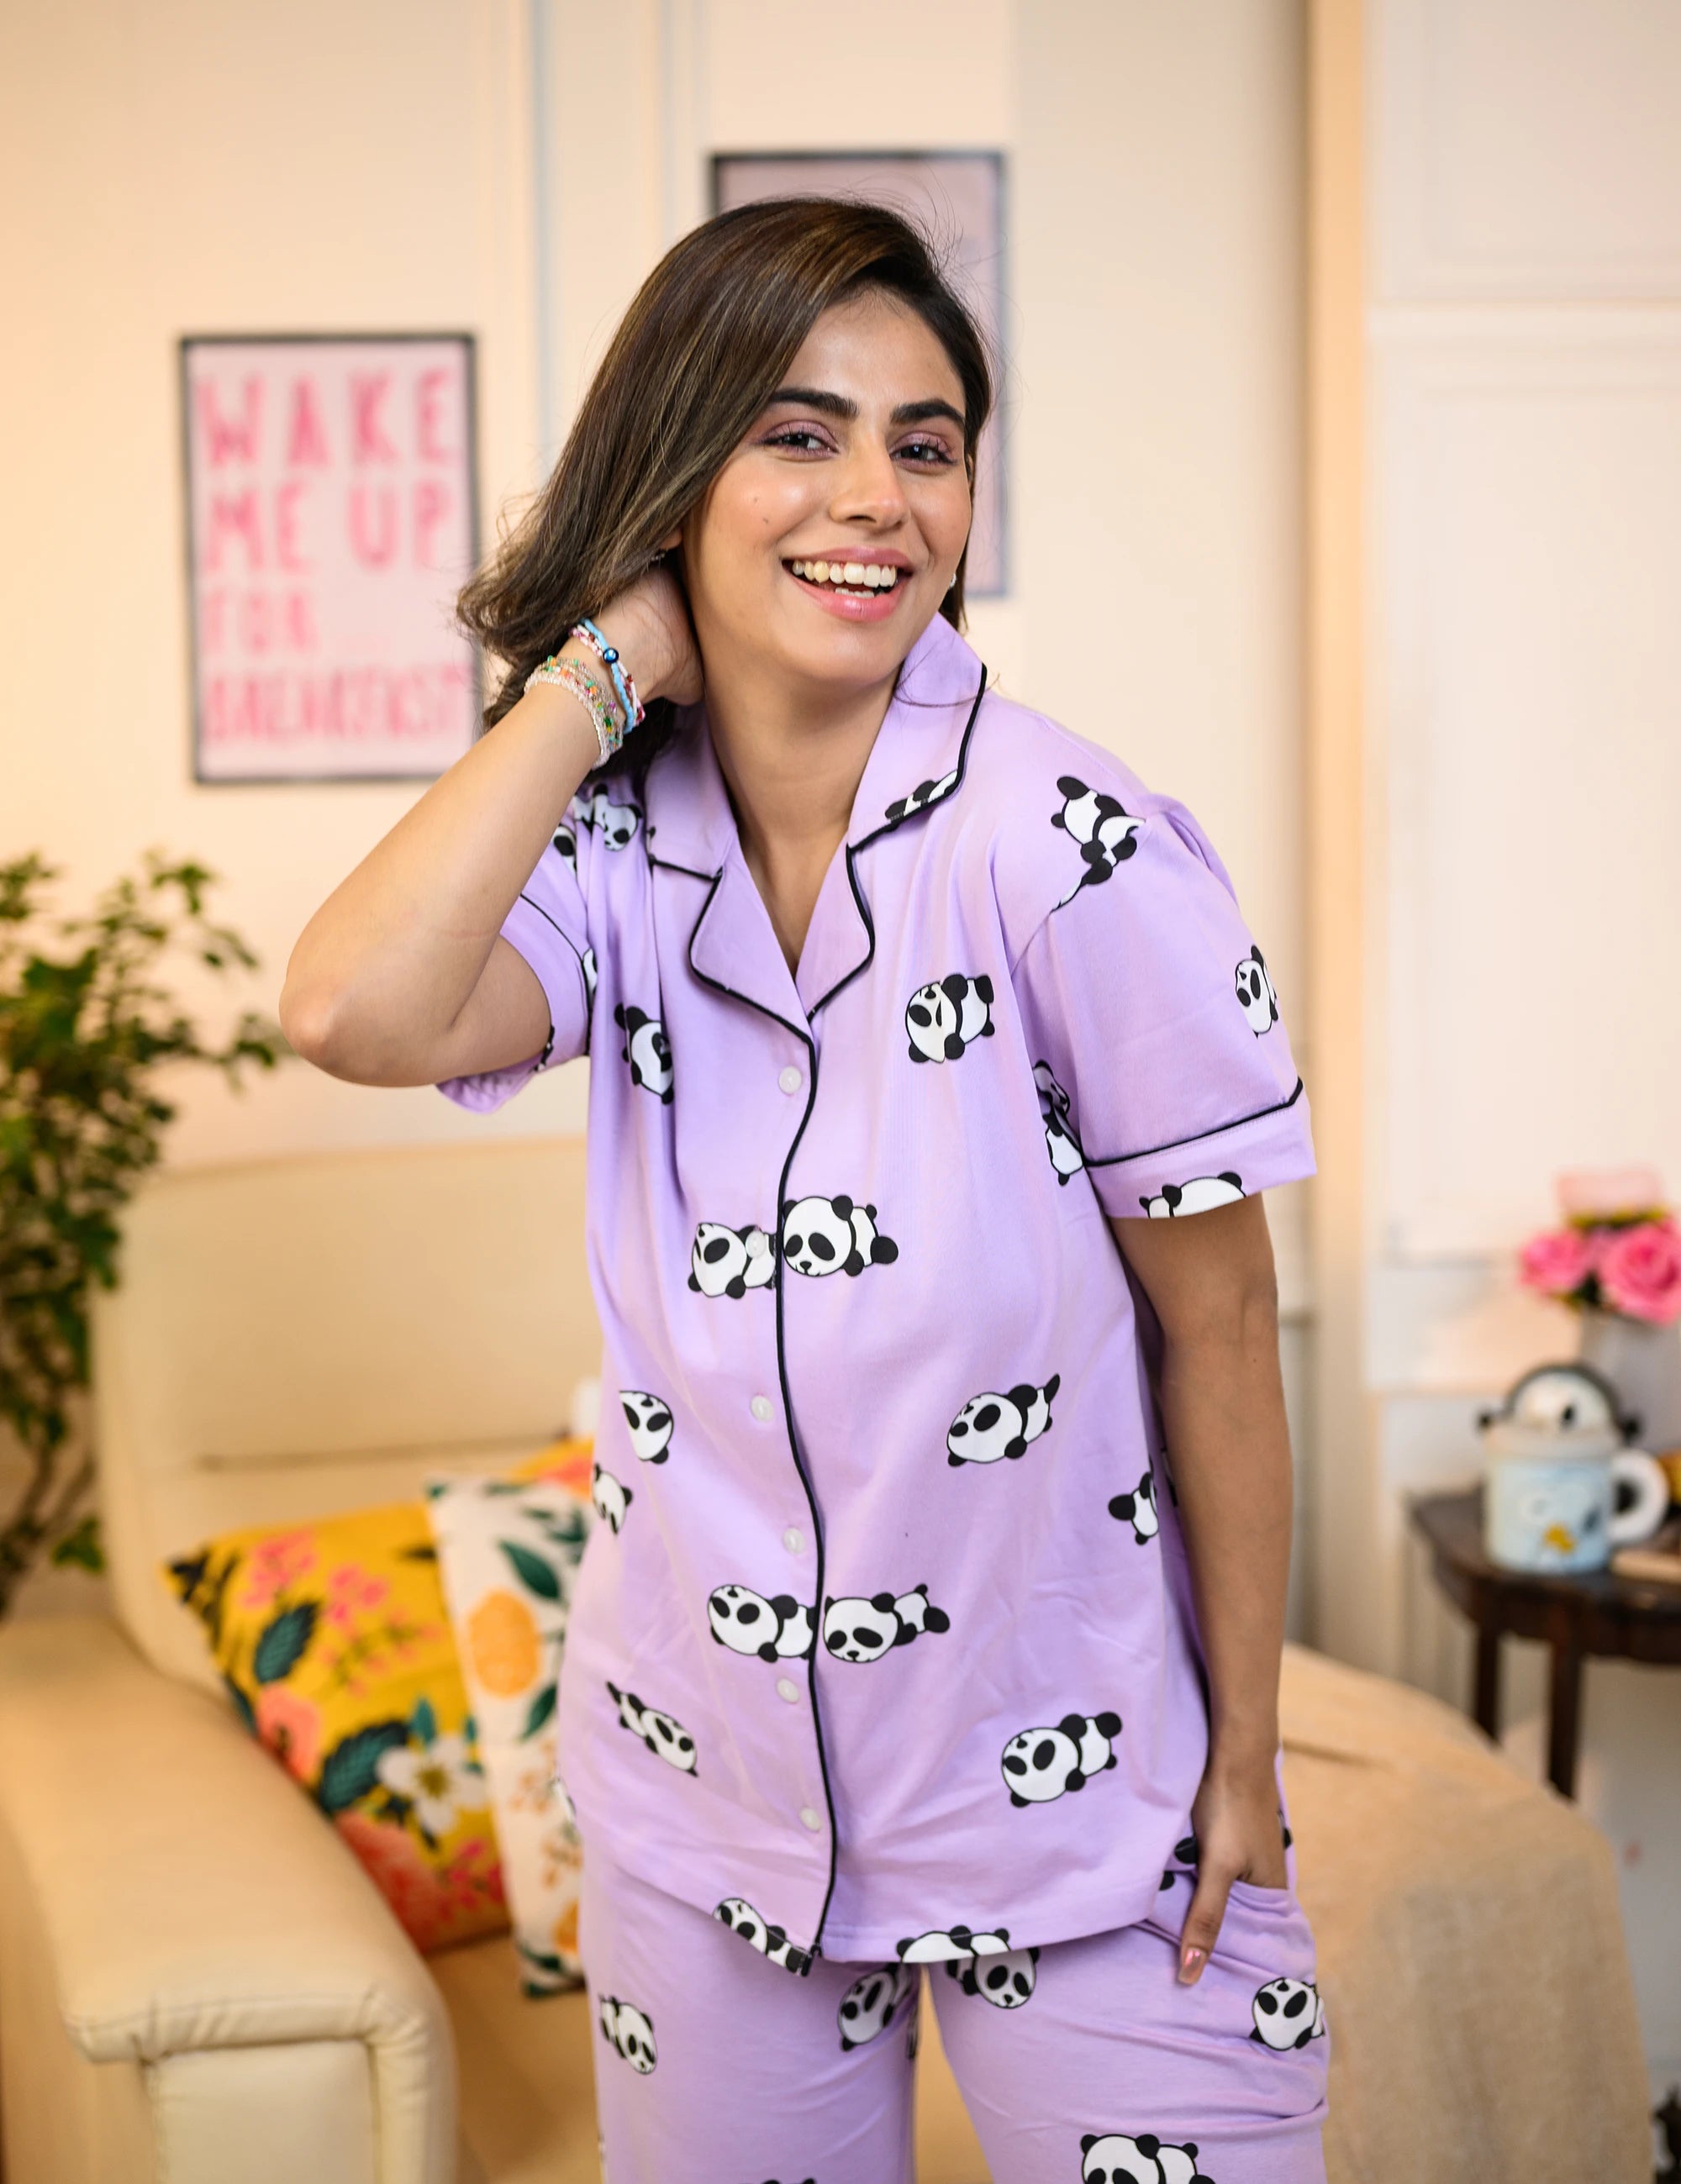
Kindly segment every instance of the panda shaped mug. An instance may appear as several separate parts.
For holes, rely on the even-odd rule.
[[[1622,1413],[1615,1390],[1592,1368],[1575,1362],[1539,1367],[1522,1378],[1497,1409],[1483,1412],[1478,1421],[1487,1457],[1483,1508],[1484,1550],[1492,1562],[1516,1571],[1561,1573],[1605,1568],[1616,1546],[1648,1536],[1665,1514],[1669,1497],[1667,1477],[1652,1457],[1624,1445],[1634,1421]]]

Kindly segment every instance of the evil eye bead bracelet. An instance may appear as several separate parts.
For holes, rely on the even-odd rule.
[[[624,716],[627,731],[640,724],[646,714],[638,699],[634,683],[617,650],[610,644],[594,621],[586,617],[579,621],[568,634],[577,636],[596,655],[608,672]]]

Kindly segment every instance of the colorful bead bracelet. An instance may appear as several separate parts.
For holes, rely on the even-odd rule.
[[[624,728],[600,682],[576,660],[565,658],[557,654],[541,663],[527,678],[522,688],[528,692],[536,683],[550,684],[567,689],[588,710],[596,733],[600,760],[604,761],[623,744]]]

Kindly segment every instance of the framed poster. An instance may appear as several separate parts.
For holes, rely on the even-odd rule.
[[[481,705],[477,650],[453,621],[453,599],[477,560],[474,348],[469,334],[379,336],[188,337],[181,342],[195,780],[206,783],[432,779],[471,746]]]
[[[1002,156],[995,151],[931,153],[809,153],[714,154],[712,162],[712,209],[716,213],[766,198],[799,194],[863,198],[908,214],[930,231],[979,320],[1000,373],[994,411],[978,448],[974,521],[969,550],[966,590],[969,598],[1002,596],[1008,584],[1008,504],[1000,417],[1003,400],[1002,324],[1004,279],[1004,183]]]

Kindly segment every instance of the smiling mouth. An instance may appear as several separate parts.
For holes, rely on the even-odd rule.
[[[902,572],[893,564],[796,560],[785,564],[796,578],[818,587],[832,590],[841,596],[873,597],[894,588]]]

